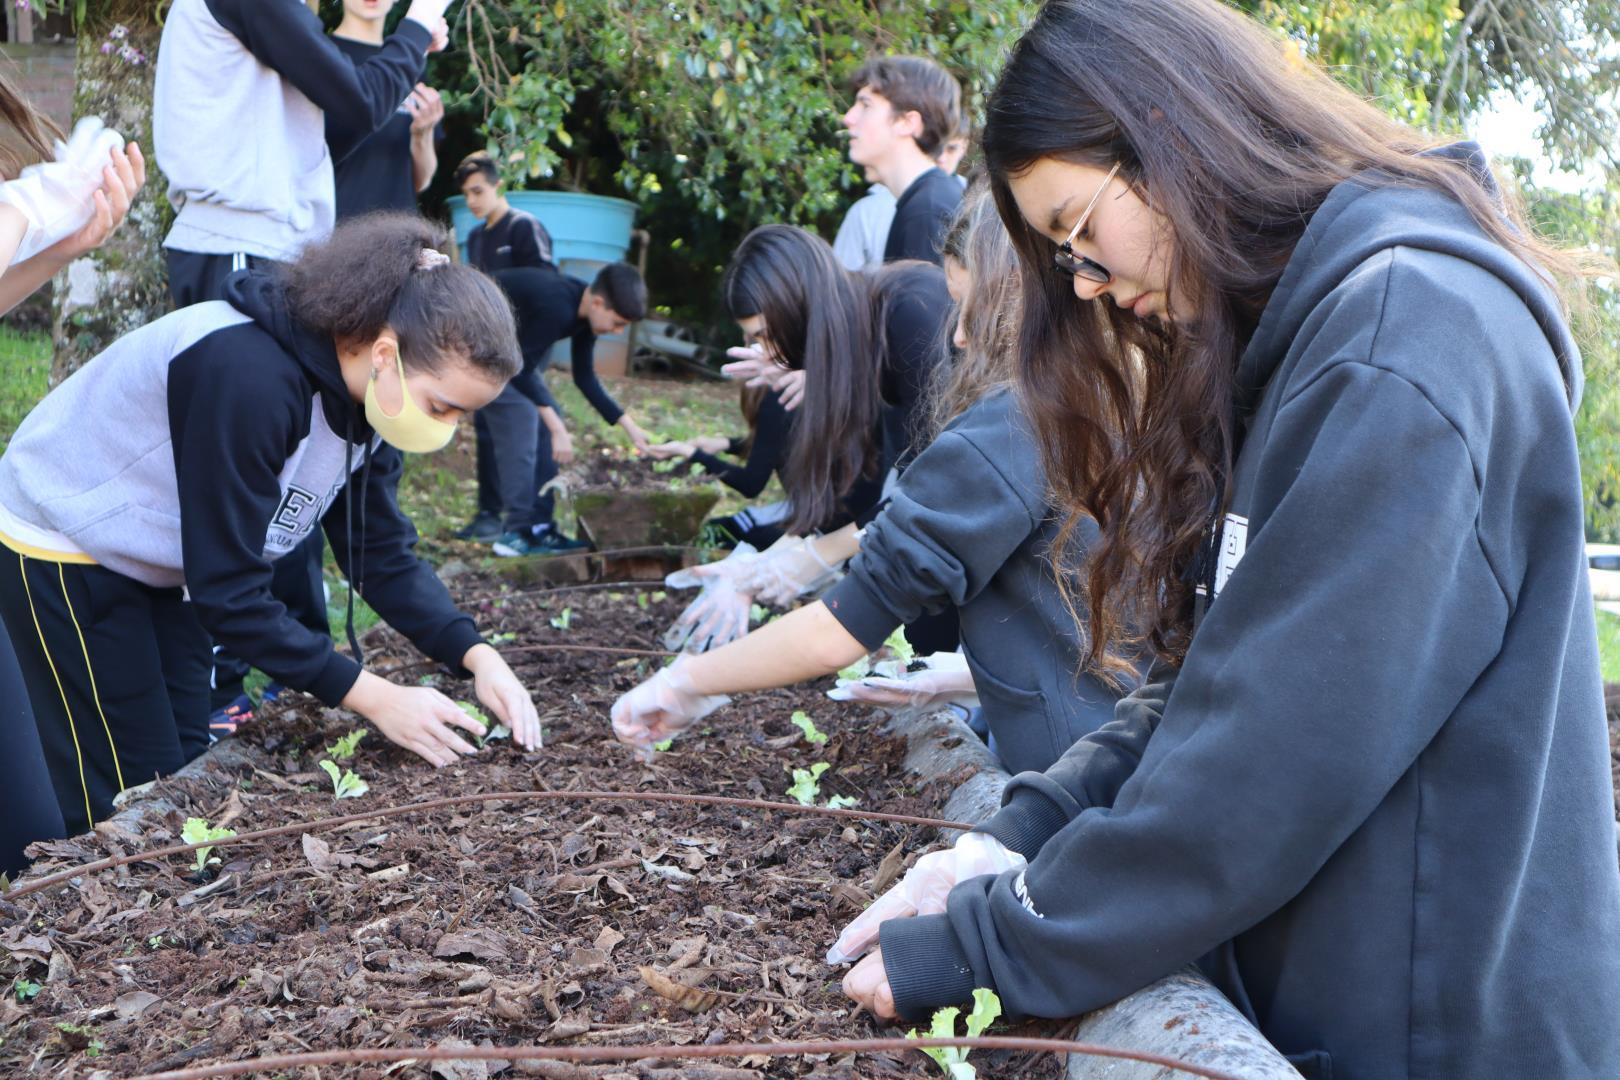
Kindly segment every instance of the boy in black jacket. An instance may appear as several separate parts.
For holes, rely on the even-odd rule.
[[[648,437],[631,416],[622,409],[601,384],[594,369],[595,340],[599,334],[617,334],[647,313],[647,291],[639,273],[626,263],[606,265],[590,286],[555,270],[527,267],[498,270],[494,275],[513,304],[524,361],[523,369],[501,395],[477,414],[489,438],[487,458],[480,443],[480,461],[488,461],[502,509],[502,532],[493,545],[497,556],[559,553],[587,546],[564,536],[553,526],[553,497],[537,493],[556,475],[558,463],[573,460],[572,441],[541,375],[553,345],[566,337],[571,343],[571,375],[576,385],[606,423],[622,427],[638,450],[648,449]]]

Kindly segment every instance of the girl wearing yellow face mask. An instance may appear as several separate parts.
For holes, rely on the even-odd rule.
[[[363,714],[388,738],[438,766],[474,749],[452,729],[481,730],[459,707],[433,689],[397,686],[367,672],[350,624],[351,657],[296,622],[270,594],[271,565],[321,526],[341,567],[367,602],[429,656],[474,677],[479,700],[529,749],[539,745],[539,718],[524,688],[413,550],[417,534],[395,501],[403,451],[428,452],[448,443],[460,418],[496,396],[521,363],[513,321],[505,296],[485,276],[439,255],[440,230],[412,215],[376,215],[351,221],[276,275],[244,270],[227,281],[226,299],[184,308],[127,335],[50,393],[25,420],[0,461],[0,611],[16,644],[58,801],[71,832],[102,819],[118,791],[179,767],[206,746],[210,640],[288,685]]]

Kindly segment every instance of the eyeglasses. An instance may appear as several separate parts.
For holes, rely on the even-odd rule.
[[[1106,188],[1119,171],[1121,165],[1116,162],[1086,206],[1070,233],[1054,254],[1054,260],[1057,268],[1071,275],[1100,284],[1108,284],[1112,278],[1111,272],[1099,263],[1087,257],[1076,254],[1072,247],[1073,241],[1080,233]]]

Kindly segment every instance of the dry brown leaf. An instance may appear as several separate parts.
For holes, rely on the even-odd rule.
[[[114,1007],[118,1016],[126,1019],[138,1017],[161,1002],[161,998],[149,992],[136,990],[122,995],[115,1000]]]
[[[674,980],[651,966],[640,966],[637,970],[646,985],[656,993],[691,1013],[701,1013],[713,1008],[724,1000],[723,996],[716,992],[685,985]]]
[[[494,932],[479,928],[469,930],[443,934],[435,945],[433,955],[443,960],[466,955],[487,962],[510,959],[505,940]]]
[[[616,929],[610,925],[604,927],[596,939],[595,948],[610,956],[614,948],[625,940],[625,936]]]
[[[872,895],[880,895],[901,875],[905,859],[905,842],[901,841],[883,857],[872,882],[871,889]]]
[[[330,873],[338,868],[338,862],[333,858],[329,843],[314,835],[306,833],[301,836],[303,853],[313,869],[321,873]]]

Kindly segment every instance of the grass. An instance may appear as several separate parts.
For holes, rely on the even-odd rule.
[[[1620,683],[1620,616],[1604,610],[1600,609],[1596,612],[1602,676],[1605,683]]]
[[[12,435],[30,410],[46,394],[53,351],[49,336],[42,333],[20,334],[0,324],[0,449],[7,445]]]

